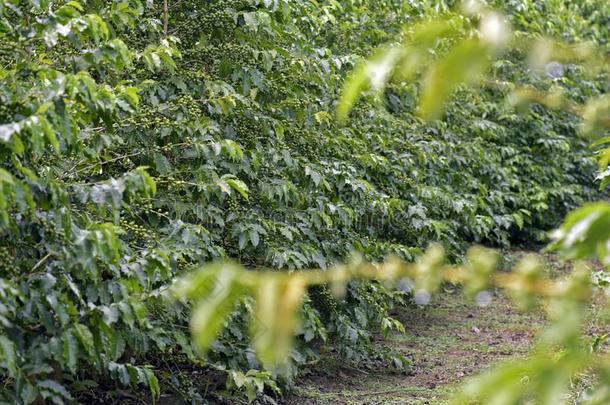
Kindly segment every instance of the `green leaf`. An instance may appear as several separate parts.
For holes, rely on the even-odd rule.
[[[49,142],[56,152],[59,152],[59,142],[56,136],[54,129],[48,121],[44,116],[38,116],[39,124],[48,142]]]
[[[74,335],[70,330],[66,330],[63,335],[63,359],[66,366],[73,372],[75,372],[77,366],[79,349],[78,348],[78,341]]]
[[[566,259],[582,259],[590,257],[598,256],[605,265],[610,265],[610,217],[610,203],[602,202],[588,204],[579,209],[572,212],[568,215],[560,228],[553,233],[554,242],[550,245],[549,249],[559,251]]]
[[[248,198],[248,194],[249,190],[246,184],[242,181],[238,179],[234,178],[227,178],[225,181],[228,186],[229,186],[240,194],[243,198],[247,200]]]
[[[258,246],[259,242],[259,234],[255,230],[251,230],[250,233],[250,238],[251,242],[254,247]]]
[[[351,110],[362,92],[371,88],[377,92],[381,92],[385,86],[396,63],[402,55],[402,49],[399,47],[390,47],[380,51],[369,61],[361,64],[348,78],[345,82],[336,110],[337,119],[341,122],[345,122]]]
[[[14,343],[5,336],[0,334],[0,349],[2,356],[0,357],[3,367],[9,371],[9,375],[13,378],[17,378],[18,371],[16,351]]]
[[[143,371],[146,378],[146,381],[151,393],[151,397],[154,399],[158,399],[160,396],[160,389],[159,382],[156,376],[153,371],[147,368],[146,367]]]
[[[19,132],[22,128],[22,126],[18,123],[9,123],[11,124],[6,124],[0,125],[0,141],[7,143],[11,140],[11,137],[15,134],[19,133]]]
[[[420,103],[419,112],[424,119],[430,120],[438,118],[441,114],[448,99],[460,84],[470,84],[481,78],[483,73],[490,66],[490,48],[477,39],[467,39],[460,42],[443,58],[428,71],[423,82],[423,92]]]
[[[212,288],[208,294],[200,297],[193,310],[191,321],[191,329],[194,341],[198,348],[206,352],[224,326],[228,317],[244,292],[244,288],[239,282],[239,276],[242,268],[228,263],[223,265],[216,265],[212,268],[202,269],[200,273],[213,272],[215,279]]]
[[[165,174],[169,173],[172,169],[172,165],[170,164],[168,159],[163,155],[159,153],[155,153],[154,157],[155,165],[156,170],[161,174]]]
[[[65,399],[72,400],[73,398],[63,385],[60,384],[53,380],[42,380],[37,383],[37,387],[41,390],[46,390],[58,395],[59,395]]]
[[[78,340],[81,344],[88,356],[93,357],[95,356],[95,349],[93,335],[90,329],[86,325],[80,324],[76,324],[73,328],[74,334]]]
[[[266,368],[271,368],[286,361],[292,348],[294,335],[299,322],[297,312],[303,300],[306,286],[303,279],[298,275],[285,279],[268,274],[262,276],[256,292],[256,311],[250,325],[251,333],[257,353]]]

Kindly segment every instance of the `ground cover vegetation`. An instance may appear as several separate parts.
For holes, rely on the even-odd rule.
[[[181,289],[195,298],[211,290],[207,302],[219,315],[199,310],[204,331],[195,335],[196,344],[210,348],[205,357],[198,354],[189,334],[190,303],[167,303],[165,292],[175,279],[211,260],[230,256],[249,268],[293,269],[330,267],[357,250],[366,262],[378,262],[390,253],[410,262],[433,240],[446,246],[450,258],[457,259],[472,242],[501,247],[520,242],[541,243],[569,211],[601,195],[592,179],[596,166],[587,142],[580,137],[581,117],[531,104],[521,115],[505,104],[506,88],[463,89],[447,104],[444,121],[424,122],[416,112],[422,88],[415,84],[392,84],[358,102],[344,123],[333,118],[345,77],[380,45],[402,38],[403,25],[448,12],[456,4],[392,1],[291,2],[287,1],[0,1],[0,226],[2,397],[7,402],[111,401],[148,388],[151,402],[167,391],[187,402],[237,393],[272,402],[324,345],[332,345],[345,360],[362,367],[389,366],[406,370],[410,361],[398,352],[378,350],[371,341],[372,332],[403,328],[388,311],[410,299],[410,289],[390,289],[378,282],[352,281],[337,299],[322,275],[316,288],[302,281],[289,287],[306,293],[283,309],[301,312],[296,345],[285,339],[297,324],[288,323],[277,337],[263,329],[277,314],[273,301],[260,298],[292,295],[271,276],[256,300],[235,289],[242,270],[227,266]],[[600,2],[545,2],[516,1],[497,4],[518,30],[607,46],[607,6]],[[527,53],[513,50],[491,66],[495,79],[538,87],[564,86],[577,103],[605,94],[607,83],[576,65],[562,65],[542,75],[528,72]],[[417,268],[437,268],[441,254],[432,250]],[[198,368],[205,383],[186,380],[178,370]],[[275,367],[283,353],[289,353],[292,361]],[[574,247],[573,259],[593,251]],[[573,247],[568,224],[562,241]],[[224,318],[228,303],[237,306],[228,320]],[[610,215],[595,218],[599,230]],[[248,327],[253,312],[262,320]],[[259,335],[252,346],[248,329]]]

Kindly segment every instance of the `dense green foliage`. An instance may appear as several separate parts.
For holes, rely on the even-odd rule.
[[[347,359],[371,365],[380,359],[402,370],[408,362],[396,354],[374,352],[369,339],[375,327],[396,327],[387,310],[408,297],[373,283],[351,283],[343,300],[334,299],[325,286],[311,290],[302,312],[304,321],[291,367],[273,373],[262,371],[246,337],[245,321],[253,303],[245,298],[205,361],[193,351],[188,332],[189,306],[168,305],[160,294],[176,277],[208,260],[230,256],[252,267],[287,269],[329,266],[356,250],[373,262],[392,252],[411,260],[431,241],[443,242],[455,256],[471,241],[504,246],[514,241],[544,241],[545,231],[558,224],[567,212],[597,194],[591,179],[596,166],[578,135],[578,118],[536,106],[519,115],[501,103],[505,90],[460,91],[441,122],[423,123],[414,112],[419,86],[394,84],[380,98],[372,96],[358,104],[346,124],[336,123],[332,116],[345,76],[376,46],[398,38],[402,25],[439,11],[423,2],[383,1],[304,2],[239,0],[169,2],[166,15],[162,3],[31,1],[0,1],[0,272],[0,342],[4,382],[0,395],[8,402],[30,402],[42,397],[59,403],[74,398],[86,402],[97,384],[147,385],[153,398],[159,395],[159,378],[185,399],[199,399],[205,392],[158,371],[164,361],[191,363],[226,374],[229,389],[244,389],[250,397],[277,392],[276,380],[287,384],[300,366],[316,357],[315,350],[324,341],[332,342]],[[607,43],[601,3],[579,2],[569,5],[514,0],[505,9],[519,29]],[[594,97],[606,89],[574,65],[560,78],[526,75],[525,56],[516,51],[492,67],[498,80],[521,81],[540,87],[565,86],[577,100]]]
[[[607,272],[592,272],[589,264],[578,262],[570,277],[558,280],[544,275],[542,262],[535,256],[526,257],[509,273],[494,272],[497,254],[486,249],[474,248],[469,251],[468,259],[462,266],[444,266],[442,250],[437,244],[414,263],[407,264],[394,258],[378,265],[359,261],[337,266],[327,271],[253,272],[230,263],[204,267],[181,280],[173,289],[178,297],[197,299],[191,324],[195,341],[204,350],[208,350],[233,305],[245,294],[254,297],[256,312],[251,316],[253,345],[267,370],[287,359],[297,320],[297,310],[306,293],[306,286],[331,284],[335,293],[342,297],[347,280],[374,279],[389,287],[405,277],[412,282],[415,301],[424,305],[444,280],[463,285],[465,295],[483,305],[490,293],[484,290],[490,286],[504,288],[521,309],[532,309],[542,301],[552,323],[539,337],[529,357],[497,366],[466,384],[453,400],[455,404],[470,403],[519,404],[529,402],[552,405],[563,401],[573,385],[583,374],[595,377],[578,396],[587,403],[608,403],[608,363],[602,348],[608,334],[590,337],[584,329],[586,304],[590,301],[605,308],[608,302],[601,296],[608,283]],[[447,100],[461,85],[471,85],[487,78],[490,67],[510,49],[529,53],[529,64],[535,72],[544,71],[555,79],[563,77],[564,63],[578,62],[587,74],[603,83],[608,70],[604,48],[594,43],[581,42],[573,44],[530,36],[525,39],[513,33],[503,14],[480,3],[470,3],[459,12],[447,13],[409,28],[400,42],[385,47],[359,66],[347,80],[337,108],[339,118],[344,121],[363,91],[371,90],[381,97],[389,82],[411,81],[418,76],[422,78],[417,110],[422,117],[429,119],[441,116]],[[555,85],[548,89],[536,85],[503,81],[502,87],[510,89],[507,99],[513,104],[537,103],[580,116],[582,120],[581,133],[598,138],[593,145],[597,149],[600,189],[607,188],[609,155],[610,101],[604,87],[584,98],[576,97],[562,86]],[[608,267],[610,234],[608,203],[602,202],[583,206],[569,214],[559,230],[553,233],[554,242],[549,247],[570,260],[597,258]],[[483,81],[484,85],[493,87],[499,82]]]

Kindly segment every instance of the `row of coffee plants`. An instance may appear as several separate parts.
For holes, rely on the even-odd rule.
[[[403,284],[405,279],[412,281],[416,302],[424,304],[444,281],[463,284],[466,296],[477,300],[490,294],[486,289],[491,286],[505,289],[521,309],[531,309],[543,301],[551,324],[539,337],[530,356],[497,367],[470,382],[452,401],[457,404],[479,401],[486,403],[510,404],[526,402],[553,404],[563,402],[584,373],[589,381],[575,400],[598,404],[609,402],[607,363],[603,348],[607,334],[589,337],[584,330],[587,304],[592,302],[604,312],[608,304],[607,295],[608,277],[605,271],[592,272],[590,266],[579,262],[568,279],[545,276],[540,259],[535,256],[525,257],[510,273],[493,271],[499,256],[490,250],[473,248],[463,266],[444,266],[442,248],[435,246],[411,265],[394,259],[375,265],[359,260],[327,270],[312,270],[292,272],[254,272],[230,263],[204,267],[175,284],[176,297],[197,299],[191,324],[196,343],[204,350],[208,350],[242,293],[252,295],[256,314],[250,320],[254,347],[265,368],[272,369],[287,360],[292,346],[293,335],[298,326],[298,311],[309,286],[331,284],[336,295],[343,297],[348,280],[371,278],[388,285]],[[428,119],[441,115],[446,100],[459,85],[473,83],[487,76],[493,61],[512,48],[530,53],[530,66],[554,71],[555,79],[563,76],[564,63],[580,62],[591,77],[602,82],[607,74],[606,57],[603,46],[581,42],[568,44],[535,37],[522,41],[514,34],[505,16],[482,4],[470,3],[460,13],[446,14],[407,28],[402,42],[388,46],[359,67],[346,82],[338,110],[340,119],[345,120],[358,96],[365,90],[382,91],[387,79],[408,80],[420,74],[423,78],[418,112]],[[596,143],[597,147],[608,144],[610,102],[603,87],[583,98],[570,92],[569,81],[548,90],[537,86],[503,82],[511,91],[507,97],[513,101],[538,103],[579,116],[584,121],[580,132],[600,138]],[[606,201],[587,205],[569,214],[561,228],[554,233],[555,241],[550,247],[569,259],[599,258],[604,266],[610,266],[610,206]],[[601,188],[606,188],[610,148],[598,150]]]
[[[364,366],[391,364],[400,371],[409,365],[403,356],[374,349],[369,338],[378,329],[402,328],[387,313],[409,296],[372,282],[352,282],[339,300],[323,285],[310,289],[300,312],[303,320],[290,365],[264,372],[247,335],[252,299],[240,298],[236,311],[204,359],[189,341],[189,304],[169,305],[161,294],[177,277],[209,260],[232,256],[249,267],[285,269],[329,267],[355,250],[373,262],[391,253],[413,260],[431,240],[446,244],[454,258],[472,241],[501,246],[523,241],[536,242],[570,210],[596,194],[591,178],[595,165],[577,135],[579,119],[534,106],[521,116],[499,103],[505,91],[460,92],[443,122],[425,123],[414,113],[421,88],[414,85],[396,85],[359,103],[346,123],[335,122],[334,113],[345,76],[378,45],[400,38],[402,26],[451,8],[441,3],[386,1],[295,2],[286,0],[150,1],[107,1],[1,0],[0,5],[0,293],[2,399],[16,404],[44,399],[55,402],[115,399],[130,388],[147,387],[154,401],[162,390],[192,401],[219,394],[218,387],[245,392],[251,398],[278,393],[278,383],[289,384],[299,368],[316,359],[321,344],[330,344],[349,360]],[[597,14],[576,4],[540,6],[531,1],[514,1],[506,6],[518,25],[535,32],[606,38]],[[567,80],[577,97],[591,97],[602,85],[574,66],[561,75],[526,76],[528,81],[544,87]],[[527,72],[517,51],[494,66],[500,79],[513,81]],[[206,370],[203,383],[185,381],[183,374],[166,371],[196,367]]]

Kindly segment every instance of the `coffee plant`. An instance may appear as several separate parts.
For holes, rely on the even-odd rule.
[[[409,262],[419,257],[430,242],[443,243],[451,260],[457,260],[472,242],[503,248],[513,243],[541,243],[569,211],[603,195],[591,178],[597,167],[580,132],[594,133],[604,126],[606,80],[582,62],[596,59],[594,51],[568,53],[562,43],[591,41],[607,52],[607,5],[600,1],[540,2],[518,0],[497,4],[523,34],[524,42],[535,43],[540,34],[559,37],[556,47],[583,64],[561,64],[543,74],[533,73],[522,46],[500,53],[504,38],[484,48],[495,62],[472,57],[472,63],[492,70],[493,83],[477,92],[458,86],[476,77],[452,77],[435,64],[449,84],[427,79],[421,87],[407,75],[386,85],[389,71],[367,68],[363,60],[369,56],[383,70],[399,60],[398,46],[375,50],[386,43],[414,43],[424,66],[463,39],[466,44],[455,57],[477,55],[476,28],[481,17],[456,14],[453,2],[232,0],[110,1],[0,0],[0,321],[0,399],[6,403],[120,401],[145,392],[149,403],[168,393],[184,401],[198,402],[233,395],[272,402],[324,345],[334,346],[345,359],[365,368],[390,365],[400,372],[408,368],[408,360],[398,353],[378,351],[370,338],[378,330],[402,329],[389,310],[410,300],[411,290],[391,288],[385,281],[405,276],[419,280],[415,291],[433,291],[444,276],[464,281],[442,265],[438,248],[409,267],[396,262],[383,278],[370,266],[391,254]],[[604,215],[590,220],[596,250],[585,250],[569,231],[588,213],[571,214],[558,240],[573,259],[604,249]],[[562,87],[576,106],[593,100],[577,115],[522,102],[559,103],[556,89]],[[198,386],[168,371],[168,364],[204,370],[206,385]],[[361,256],[337,271],[293,272],[298,269],[336,267],[355,251]],[[345,80],[354,69],[361,73],[356,92],[342,91]],[[609,152],[600,150],[599,180],[607,184]],[[230,257],[249,269],[221,263],[194,273],[204,262]],[[417,22],[440,17],[443,22],[411,42],[427,24]],[[521,114],[502,102],[507,95],[520,102]],[[443,121],[423,121],[440,114],[445,105]],[[602,136],[595,147],[603,148],[608,142]],[[197,301],[191,321],[191,299]]]
[[[594,272],[585,264],[579,262],[568,280],[554,280],[543,275],[543,265],[538,258],[531,256],[519,262],[512,273],[494,273],[497,254],[477,247],[469,252],[467,263],[461,267],[443,266],[443,250],[437,246],[432,248],[414,264],[408,265],[394,259],[377,266],[358,261],[326,271],[302,271],[290,274],[253,272],[231,265],[203,269],[176,285],[176,296],[200,299],[213,294],[218,285],[218,276],[234,273],[229,289],[217,300],[203,300],[195,307],[191,327],[198,344],[206,351],[220,326],[219,314],[227,314],[240,294],[254,294],[257,311],[251,322],[255,348],[265,367],[270,368],[287,360],[298,318],[297,310],[305,295],[307,285],[332,284],[337,295],[343,295],[348,281],[359,278],[370,278],[387,284],[408,278],[414,281],[415,300],[424,303],[443,281],[463,284],[465,293],[473,299],[491,285],[505,289],[521,308],[535,307],[541,298],[546,299],[545,307],[552,324],[541,334],[529,358],[501,365],[470,382],[452,401],[457,404],[479,402],[499,404],[535,403],[554,404],[563,402],[573,379],[584,373],[596,375],[596,379],[578,399],[590,403],[605,403],[610,400],[607,356],[600,350],[608,335],[597,336],[589,346],[584,334],[586,302],[593,301],[607,308],[607,275],[604,271]],[[359,67],[347,82],[338,109],[338,116],[344,121],[360,93],[369,89],[381,94],[389,79],[407,80],[418,74],[417,69],[426,68],[419,104],[419,113],[427,119],[439,117],[447,99],[458,86],[481,78],[511,40],[512,34],[506,17],[480,4],[468,3],[463,11],[474,16],[471,21],[456,13],[445,19],[427,21],[410,30],[401,43],[383,50]],[[610,206],[603,202],[587,205],[569,214],[561,228],[556,231],[550,249],[559,251],[567,260],[598,258],[607,269],[610,265]],[[599,137],[593,147],[607,145],[608,137],[602,137],[610,128],[608,99],[603,86],[588,99],[568,97],[563,87],[540,90],[533,86],[517,88],[509,82],[509,97],[520,103],[524,100],[567,111],[584,119],[582,133]],[[590,75],[600,75],[602,82],[607,74],[604,53],[593,44],[564,45],[535,37],[529,64],[545,66],[548,74],[555,79],[563,75],[563,65],[548,58],[579,59],[586,64]],[[608,148],[598,151],[601,189],[607,187]],[[443,49],[447,52],[433,59],[433,48]],[[477,29],[470,27],[471,22],[479,23]]]

